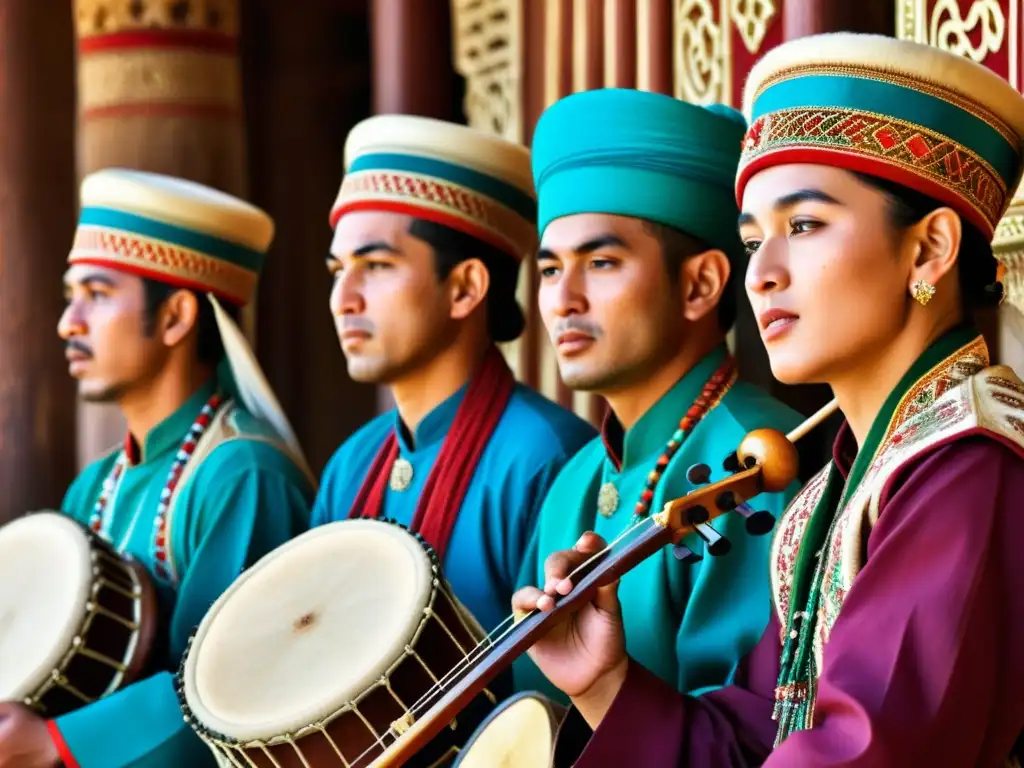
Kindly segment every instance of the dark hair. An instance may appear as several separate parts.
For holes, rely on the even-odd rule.
[[[712,247],[700,239],[671,226],[644,220],[645,229],[660,242],[665,264],[670,280],[674,283],[679,280],[684,262],[691,257],[712,249]],[[735,322],[737,311],[736,278],[738,270],[732,269],[719,301],[717,309],[719,327],[724,331],[728,331]]]
[[[994,255],[990,241],[977,227],[960,216],[962,231],[961,242],[957,261],[958,277],[964,314],[972,310],[996,306],[1002,298],[1002,287],[997,281],[998,262]],[[924,216],[946,204],[917,191],[891,181],[858,172],[853,173],[859,180],[884,194],[889,200],[889,218],[893,228],[904,229],[920,221]]]
[[[202,365],[217,366],[224,354],[224,348],[217,324],[213,307],[205,295],[189,290],[196,298],[199,307],[197,322],[197,358]],[[159,309],[168,298],[180,288],[149,278],[142,278],[145,296],[144,319],[144,332],[150,336],[155,330],[156,315]],[[237,322],[240,314],[239,309],[233,304],[221,302],[225,312]]]
[[[490,287],[486,298],[488,331],[491,338],[498,342],[512,341],[524,331],[525,317],[516,300],[516,291],[518,264],[511,255],[474,237],[446,226],[422,219],[414,219],[409,229],[409,234],[427,243],[434,251],[435,270],[439,280],[445,280],[457,264],[472,258],[477,258],[483,263],[490,275]]]

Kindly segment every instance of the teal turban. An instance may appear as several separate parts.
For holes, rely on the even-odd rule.
[[[538,198],[538,230],[541,234],[553,219],[581,213],[605,213],[640,218],[679,229],[732,256],[741,253],[734,186],[746,125],[741,113],[720,105],[699,107],[661,94],[625,89],[601,89],[576,93],[555,103],[542,114],[534,133],[532,149],[532,170]]]

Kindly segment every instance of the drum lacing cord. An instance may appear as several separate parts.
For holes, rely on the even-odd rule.
[[[511,633],[520,618],[513,614],[502,621],[474,647],[448,672],[406,710],[406,714],[412,716],[414,723],[419,714],[428,711],[436,698],[447,692],[445,687],[453,677],[460,675],[485,656],[487,651],[499,644]],[[653,523],[652,518],[639,517],[602,549],[592,555],[569,574],[566,578],[572,579],[598,559],[610,552],[621,542],[636,531]],[[402,735],[395,733],[392,725],[351,763],[357,765],[378,747],[386,749],[385,740],[390,734],[396,743]]]

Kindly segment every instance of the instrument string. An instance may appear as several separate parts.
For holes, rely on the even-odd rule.
[[[473,648],[449,671],[408,708],[407,712],[415,717],[432,706],[434,702],[446,693],[446,685],[482,658],[487,650],[502,642],[513,632],[518,618],[513,614],[502,621]],[[652,517],[643,517],[630,524],[613,540],[574,569],[566,578],[572,579],[599,558],[603,557],[636,531],[653,524]],[[822,422],[838,409],[838,401],[833,399],[785,436],[793,444]],[[373,742],[355,760],[353,764],[357,764],[364,759],[374,750],[380,747],[386,748],[385,739],[390,735],[396,741],[401,737],[391,728]],[[535,609],[521,617],[525,619],[539,611]]]
[[[446,685],[486,655],[486,651],[499,644],[512,633],[518,618],[513,614],[502,621],[473,648],[450,670],[406,710],[415,717],[428,710],[433,703],[447,692]],[[651,518],[642,518],[628,526],[613,540],[574,569],[566,578],[572,579],[596,560],[606,555],[633,533],[652,524]],[[352,764],[357,764],[367,757],[377,747],[386,747],[385,740],[389,734],[397,740],[398,735],[390,728],[354,760]],[[521,618],[525,618],[539,612],[535,609]]]

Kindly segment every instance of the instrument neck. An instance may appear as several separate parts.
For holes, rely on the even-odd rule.
[[[534,611],[521,620],[489,649],[483,652],[446,686],[446,690],[403,737],[393,758],[376,764],[382,767],[400,765],[425,745],[450,722],[467,703],[549,631],[552,626],[590,601],[599,587],[612,583],[673,541],[672,530],[649,519],[639,526],[635,534],[587,562],[575,572],[573,592],[557,601],[554,609],[549,612]]]

